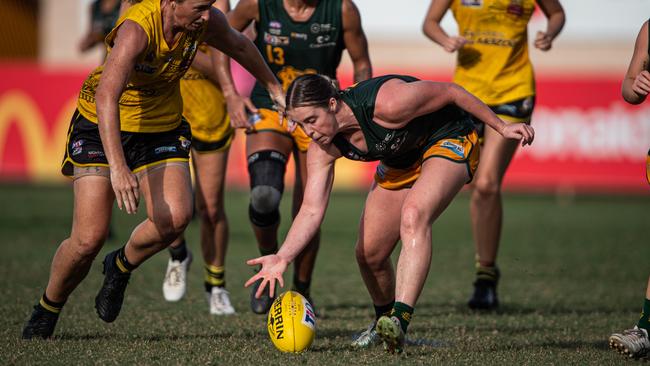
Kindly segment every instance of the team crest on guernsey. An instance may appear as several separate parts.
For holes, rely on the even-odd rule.
[[[507,13],[510,14],[514,15],[519,17],[523,15],[524,11],[523,4],[523,0],[511,0],[510,3],[507,8]]]
[[[483,0],[461,0],[461,4],[462,6],[479,8],[482,7],[483,3]]]

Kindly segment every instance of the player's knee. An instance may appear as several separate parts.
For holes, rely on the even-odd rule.
[[[407,203],[402,207],[401,214],[400,227],[400,231],[401,235],[412,235],[421,230],[425,229],[429,224],[429,216],[420,206],[413,204]]]
[[[101,249],[103,245],[105,240],[106,234],[98,232],[93,233],[87,233],[70,238],[70,242],[72,245],[77,256],[81,259],[93,259],[97,256]]]
[[[477,177],[474,183],[473,191],[475,196],[482,197],[493,197],[499,195],[501,190],[501,185],[499,181],[495,179],[487,177]]]
[[[358,265],[363,268],[367,268],[371,270],[377,270],[381,269],[384,265],[386,261],[387,257],[381,250],[373,250],[371,246],[365,245],[359,242],[358,242],[355,248],[355,255]]]
[[[249,210],[249,217],[252,223],[260,227],[267,227],[278,223],[280,218],[279,211],[279,207],[284,187],[284,176],[286,160],[285,156],[277,151],[265,150],[251,155],[248,159],[248,166],[251,182],[251,192]]]
[[[225,213],[223,205],[215,204],[207,204],[201,205],[197,207],[199,214],[200,218],[204,224],[209,224],[207,225],[213,226],[222,221],[225,220]]]
[[[190,210],[178,210],[174,211],[170,211],[156,215],[154,222],[157,230],[163,241],[171,243],[174,240],[185,230],[191,219],[192,215]]]

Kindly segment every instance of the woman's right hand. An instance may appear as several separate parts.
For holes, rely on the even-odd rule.
[[[261,265],[260,271],[253,276],[245,283],[244,287],[249,287],[258,280],[263,279],[255,295],[259,299],[268,283],[269,287],[271,299],[275,296],[275,285],[276,279],[279,283],[280,287],[284,287],[284,283],[282,275],[287,268],[288,262],[278,255],[274,254],[256,258],[247,261],[247,264],[252,266]]]
[[[249,114],[253,114],[258,113],[258,109],[254,105],[250,99],[235,93],[226,97],[227,110],[230,117],[232,128],[242,128],[249,129],[252,127],[249,122]]]
[[[646,70],[642,70],[636,77],[632,86],[632,90],[639,96],[647,96],[650,92],[650,72]]]
[[[135,214],[139,203],[139,184],[135,175],[126,167],[116,168],[110,167],[110,178],[119,210],[125,209],[128,214]]]

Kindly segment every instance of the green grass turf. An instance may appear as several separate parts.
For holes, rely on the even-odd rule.
[[[106,324],[97,318],[92,302],[102,280],[100,261],[96,261],[88,277],[71,296],[58,324],[54,341],[20,341],[21,329],[46,284],[51,259],[60,241],[68,234],[71,221],[72,199],[70,187],[1,185],[0,190],[0,299],[0,364],[278,364],[282,362],[306,364],[546,364],[618,364],[624,360],[606,347],[609,333],[634,325],[638,317],[650,268],[649,227],[650,197],[576,197],[568,200],[547,196],[506,195],[505,201],[506,215],[500,263],[503,275],[500,288],[501,310],[495,313],[474,314],[465,308],[473,277],[473,246],[469,229],[468,196],[463,192],[434,225],[433,235],[434,255],[430,273],[408,334],[418,345],[408,346],[406,356],[388,356],[379,348],[355,352],[348,347],[352,335],[365,328],[372,317],[372,307],[357,270],[353,254],[357,223],[364,195],[359,193],[334,193],[323,229],[323,238],[312,293],[320,312],[316,339],[310,351],[299,355],[282,354],[273,347],[265,330],[265,318],[248,311],[248,291],[241,287],[252,271],[243,262],[257,254],[247,217],[247,193],[228,192],[227,210],[232,228],[227,267],[227,281],[238,316],[226,318],[209,316],[204,298],[198,244],[198,222],[192,222],[186,235],[197,259],[190,271],[188,296],[179,303],[165,303],[160,288],[167,260],[165,253],[155,256],[134,272],[122,312],[116,323]],[[115,238],[108,242],[98,258],[122,244],[142,216],[132,217],[117,211],[114,215]],[[287,231],[288,194],[284,197],[282,235]]]

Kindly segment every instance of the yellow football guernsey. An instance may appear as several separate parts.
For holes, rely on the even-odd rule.
[[[453,0],[451,9],[459,27],[459,35],[470,41],[458,52],[457,65],[453,80],[475,95],[488,105],[497,105],[535,95],[534,74],[528,55],[527,34],[527,25],[535,6],[534,0]]]
[[[220,141],[230,136],[233,132],[226,110],[225,99],[220,89],[203,74],[194,68],[190,68],[182,78],[180,84],[183,101],[183,115],[190,124],[192,131],[192,136],[204,142],[215,142]],[[206,44],[199,46],[199,51],[209,54],[209,49]]]
[[[167,45],[163,35],[160,0],[145,0],[129,8],[106,38],[107,53],[110,53],[118,27],[126,20],[134,21],[143,28],[148,38],[147,49],[137,58],[135,67],[119,100],[121,130],[129,132],[164,132],[175,128],[181,123],[182,103],[179,81],[192,62],[207,24],[197,31],[187,31],[182,33],[171,47]],[[84,82],[78,100],[78,111],[89,120],[97,124],[95,94],[103,69],[103,65],[95,69]]]

